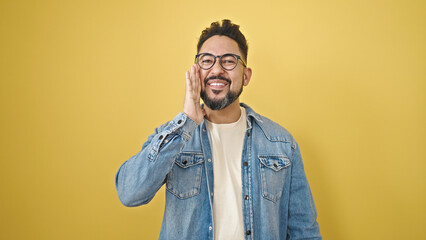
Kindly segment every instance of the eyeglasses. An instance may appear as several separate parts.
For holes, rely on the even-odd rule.
[[[216,58],[219,58],[219,62],[222,68],[226,70],[233,70],[237,65],[240,59],[243,64],[246,68],[246,64],[243,59],[239,56],[238,55],[229,53],[222,55],[215,56],[215,55],[208,53],[200,53],[195,56],[195,60],[198,65],[199,65],[201,69],[206,70],[207,70],[213,67],[216,62]]]

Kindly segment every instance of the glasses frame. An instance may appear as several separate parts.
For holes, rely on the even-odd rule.
[[[238,60],[242,60],[240,61],[242,62],[244,67],[247,67],[247,65],[243,59],[238,55],[230,53],[228,53],[221,55],[216,55],[209,53],[200,53],[196,55],[195,56],[195,61],[200,67],[200,68],[204,70],[208,70],[212,68],[216,63],[216,59],[219,58],[219,63],[221,67],[225,70],[230,71],[236,68],[238,64]],[[221,60],[223,56],[232,56],[236,58],[237,58],[237,64],[231,69],[227,69],[222,65],[222,61]],[[208,55],[214,57],[214,62],[210,67],[206,69],[201,66],[199,62],[199,57],[202,55]]]

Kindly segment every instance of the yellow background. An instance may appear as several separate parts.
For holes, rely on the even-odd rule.
[[[426,127],[426,5],[424,1],[329,1],[86,1],[37,1],[3,0],[0,4],[1,154],[0,177],[0,239],[158,239],[164,205],[164,188],[149,205],[129,209],[121,205],[115,191],[114,176],[120,165],[139,150],[143,143],[156,126],[171,119],[182,109],[185,73],[193,61],[197,39],[201,31],[213,21],[228,18],[240,25],[249,42],[248,64],[254,70],[251,83],[243,92],[242,101],[284,126],[294,135],[300,144],[307,174],[316,202],[322,234],[326,240],[393,239],[426,239],[426,198],[425,149]]]

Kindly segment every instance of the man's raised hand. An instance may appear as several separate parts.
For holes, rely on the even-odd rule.
[[[199,125],[203,120],[205,113],[203,109],[201,109],[200,104],[201,81],[199,72],[199,68],[197,64],[191,66],[190,71],[186,71],[186,90],[185,95],[183,112],[187,115]]]

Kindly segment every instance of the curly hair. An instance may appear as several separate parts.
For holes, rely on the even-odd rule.
[[[237,42],[239,48],[243,55],[243,59],[247,62],[248,47],[247,41],[244,35],[239,31],[240,26],[232,23],[229,19],[222,19],[222,25],[219,21],[211,23],[210,27],[209,27],[202,31],[197,46],[197,52],[198,54],[202,46],[206,40],[215,35],[226,36],[232,39]]]

